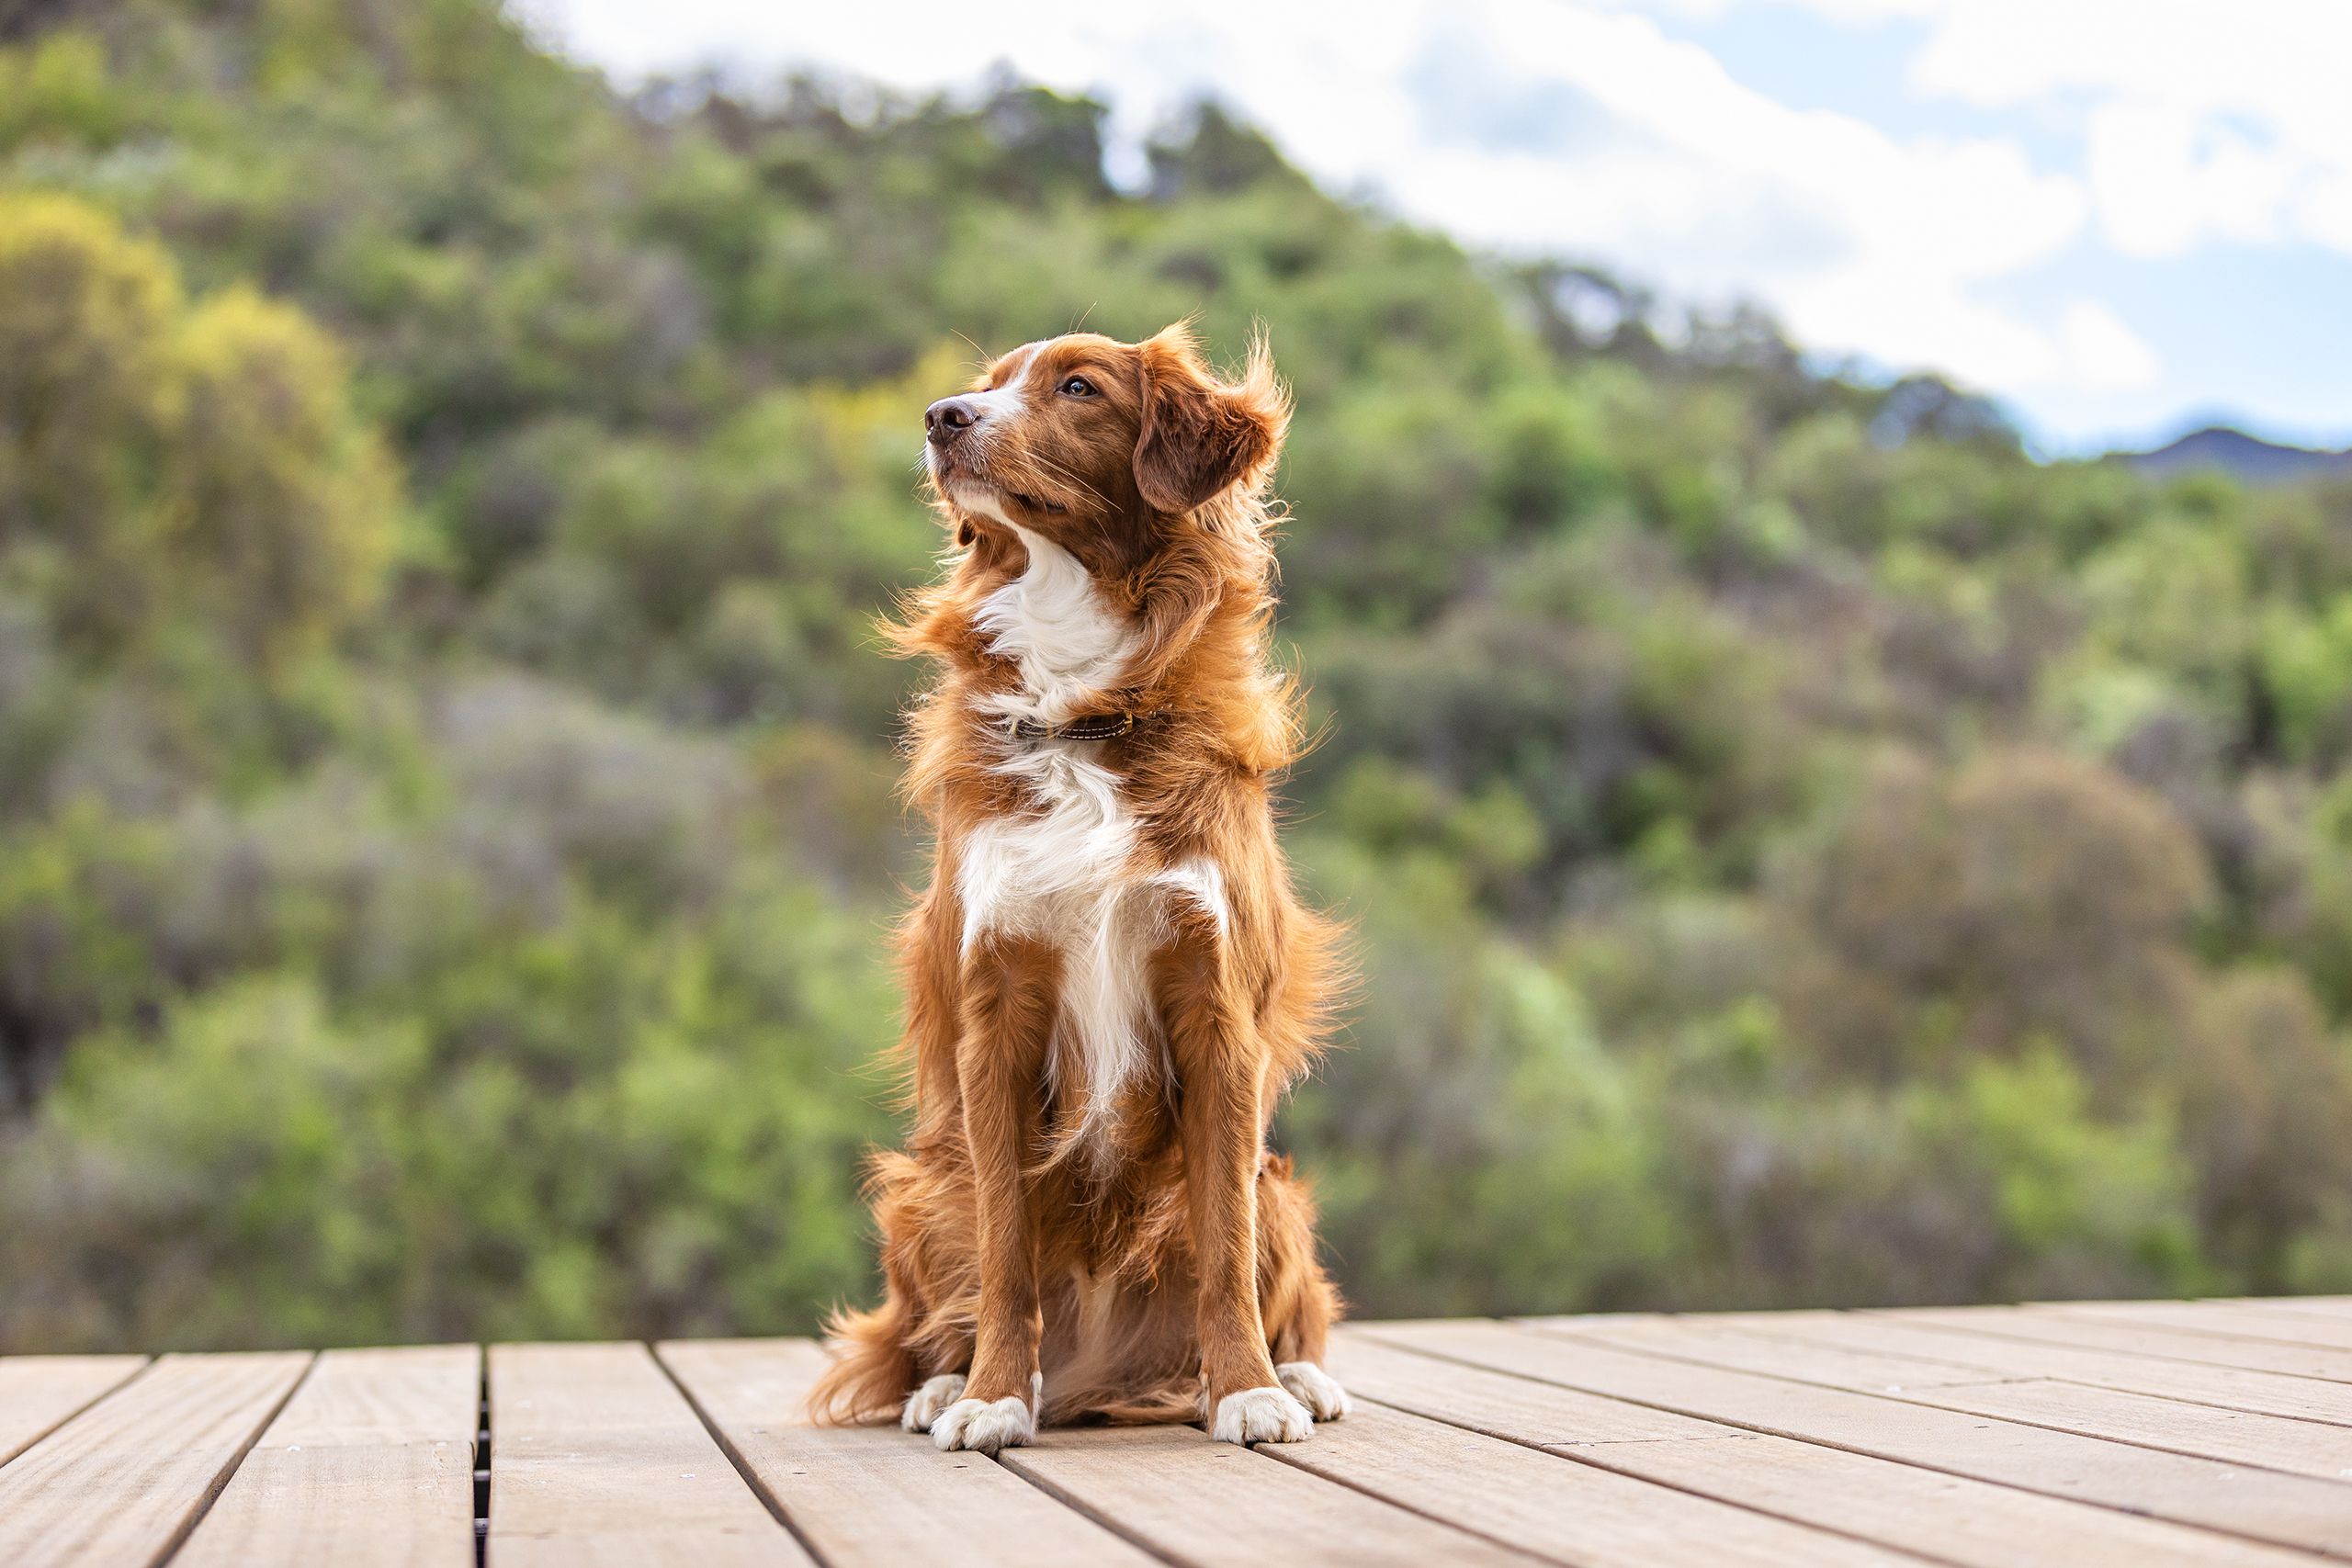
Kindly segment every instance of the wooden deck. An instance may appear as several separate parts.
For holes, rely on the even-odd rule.
[[[2026,1307],[1365,1324],[1344,1330],[1330,1361],[1358,1408],[1304,1445],[1243,1450],[1186,1427],[1063,1430],[992,1462],[890,1428],[813,1429],[797,1411],[820,1354],[806,1340],[470,1346],[284,1353],[0,1359],[0,1563],[10,1564],[978,1564],[1302,1563],[1849,1564],[2287,1564],[2352,1556],[2352,1297],[2245,1302],[2075,1303]]]

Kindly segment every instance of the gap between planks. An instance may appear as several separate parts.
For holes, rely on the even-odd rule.
[[[0,1359],[0,1466],[7,1462],[145,1369],[149,1359],[135,1355],[61,1355],[12,1357]]]
[[[1116,1568],[1158,1561],[980,1454],[941,1452],[927,1438],[889,1426],[819,1427],[808,1420],[804,1401],[826,1359],[822,1348],[805,1339],[662,1341],[655,1354],[747,1483],[820,1560],[837,1568],[906,1562],[952,1551],[958,1562],[1033,1568],[1102,1563]]]
[[[2310,1557],[2129,1514],[1924,1468],[1842,1448],[1706,1418],[1634,1396],[1653,1391],[1618,1386],[1608,1393],[1484,1366],[1385,1337],[1390,1325],[1342,1328],[1334,1346],[1333,1370],[1355,1390],[1372,1399],[1594,1466],[1833,1532],[1973,1568],[2010,1568],[2025,1554],[2050,1561],[2113,1562],[2172,1568],[2311,1562]]]
[[[676,1543],[584,1526],[576,1510],[537,1530],[526,1503],[495,1559],[726,1563],[745,1545],[762,1561],[805,1554],[847,1568],[956,1545],[964,1559],[1041,1563],[1225,1561],[1238,1541],[1281,1538],[1288,1562],[1546,1561],[1595,1565],[1696,1562],[1677,1546],[1703,1540],[1706,1561],[1732,1562],[1995,1562],[1968,1523],[2031,1524],[2007,1546],[2094,1560],[2285,1563],[2310,1559],[2248,1540],[2352,1555],[2341,1512],[2281,1482],[2319,1482],[2342,1498],[2352,1302],[2102,1303],[1941,1311],[1601,1317],[1501,1324],[1374,1325],[1346,1329],[1335,1370],[1368,1400],[1357,1416],[1295,1448],[1237,1450],[1185,1427],[1064,1430],[994,1465],[895,1430],[809,1428],[797,1407],[822,1352],[803,1340],[571,1347],[499,1347],[492,1356],[571,1358],[557,1382],[628,1384],[616,1409],[599,1393],[548,1413],[510,1380],[506,1392],[594,1471],[618,1463],[640,1483],[681,1453],[718,1457],[726,1484],[679,1499],[665,1482],[652,1512],[684,1529]],[[471,1435],[492,1372],[472,1346],[390,1351],[0,1359],[0,1562],[181,1561],[469,1562],[473,1558]],[[1397,1382],[1404,1361],[1559,1396],[1689,1421],[1701,1430],[1550,1433]],[[1576,1350],[1585,1378],[1598,1357],[1707,1373],[1713,1393],[1676,1382],[1582,1393],[1543,1371],[1483,1371],[1461,1352],[1495,1330]],[[872,1524],[910,1511],[875,1494],[877,1461],[905,1468],[919,1496],[956,1476],[932,1502],[941,1518],[894,1538]],[[439,1356],[430,1415],[402,1414],[379,1369]],[[428,1552],[367,1550],[401,1538],[400,1483],[431,1495],[414,1514],[447,1526]],[[1817,1506],[1767,1472],[1781,1463],[1815,1480],[1842,1465],[1852,1483]],[[1900,1508],[1856,1506],[1856,1493],[1897,1474],[1915,1478]],[[1742,1413],[1759,1379],[1777,1382],[1795,1416]],[[122,1506],[90,1508],[80,1483],[103,1471]],[[829,1540],[811,1498],[829,1485],[844,1535]],[[2157,1461],[2195,1457],[2256,1470],[2168,1471]],[[1965,1415],[1988,1443],[1914,1418]],[[2233,1496],[2199,1495],[2198,1474],[2244,1483]],[[1872,1424],[1851,1399],[1911,1413]],[[1367,1381],[1347,1357],[1395,1359]],[[304,1535],[341,1509],[344,1535]],[[58,1529],[66,1493],[85,1517]],[[1039,1549],[1051,1531],[1069,1538],[1068,1554]],[[371,1494],[394,1506],[388,1515],[355,1503]],[[2080,1446],[2040,1449],[2021,1432]],[[351,1515],[387,1521],[354,1533]]]
[[[1857,1311],[1849,1316],[1947,1329],[1962,1335],[2095,1352],[2105,1358],[2122,1353],[2153,1361],[2182,1362],[2203,1367],[2262,1372],[2352,1385],[2352,1352],[2289,1343],[2201,1334],[2164,1325],[2074,1317],[2032,1308],[2007,1306],[1976,1307]]]
[[[2338,1481],[2352,1468],[2352,1390],[2302,1380],[2271,1379],[2289,1389],[2284,1397],[2263,1390],[2264,1374],[2157,1365],[2144,1377],[2131,1358],[2116,1358],[2123,1371],[2097,1371],[2104,1358],[1967,1337],[1897,1319],[1802,1312],[1767,1314],[1530,1320],[1528,1327],[1720,1368],[2004,1419],[2101,1440]],[[2195,1382],[2203,1399],[2181,1398],[2165,1385],[2178,1379]]]
[[[2290,1344],[2342,1350],[2352,1349],[2352,1320],[2325,1311],[2277,1305],[2267,1301],[2229,1302],[2148,1302],[2038,1303],[2034,1310],[2082,1319],[2164,1325],[2207,1337]]]
[[[1759,1432],[1867,1454],[1909,1465],[2304,1551],[2352,1556],[2352,1489],[2306,1477],[2243,1468],[1770,1376],[1704,1365],[1659,1354],[1491,1322],[1382,1325],[1366,1332],[1405,1348]]]
[[[1852,1568],[1922,1562],[1920,1556],[1623,1472],[1576,1461],[1558,1450],[1518,1442],[1358,1395],[1353,1413],[1306,1443],[1260,1450],[1279,1461],[1507,1545],[1580,1568]]]
[[[248,1563],[333,1563],[338,1568],[464,1568],[474,1561],[473,1478],[482,1359],[477,1346],[325,1350],[244,1458],[173,1561],[175,1568],[231,1568]]]
[[[1213,1443],[1196,1427],[1175,1426],[1048,1430],[1035,1447],[1004,1452],[995,1463],[975,1454],[942,1453],[925,1438],[890,1427],[812,1427],[800,1408],[824,1353],[809,1341],[664,1342],[657,1352],[746,1475],[823,1559],[837,1567],[902,1562],[954,1540],[959,1560],[1010,1563],[1219,1563],[1252,1541],[1280,1541],[1284,1560],[1299,1563],[1430,1561],[1524,1563],[1543,1560],[1390,1500],[1247,1450]],[[1305,1448],[1332,1441],[1328,1425]]]
[[[314,1359],[310,1351],[165,1355],[0,1468],[0,1561],[17,1568],[100,1562],[155,1562],[169,1555],[197,1523],[261,1433],[295,1390]]]
[[[494,1568],[562,1568],[676,1563],[690,1568],[737,1568],[814,1561],[736,1469],[644,1343],[492,1345],[487,1356],[493,1441],[487,1555]]]

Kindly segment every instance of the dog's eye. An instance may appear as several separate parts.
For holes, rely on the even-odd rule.
[[[1096,395],[1097,389],[1086,378],[1076,375],[1065,379],[1057,389],[1064,395],[1083,398]]]

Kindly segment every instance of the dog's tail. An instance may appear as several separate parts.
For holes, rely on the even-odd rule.
[[[865,1311],[839,1310],[828,1320],[826,1337],[831,1361],[809,1392],[807,1402],[808,1416],[819,1424],[838,1425],[881,1419],[895,1413],[918,1381],[909,1344],[913,1336],[913,1313],[904,1299],[893,1290],[880,1306]]]
[[[808,1414],[820,1424],[843,1424],[885,1418],[894,1414],[928,1371],[958,1369],[967,1364],[977,1290],[976,1273],[931,1254],[927,1238],[941,1235],[970,1235],[969,1185],[943,1180],[904,1153],[880,1152],[872,1160],[865,1188],[881,1234],[885,1300],[872,1310],[837,1310],[828,1321],[826,1334],[831,1360],[808,1393]]]

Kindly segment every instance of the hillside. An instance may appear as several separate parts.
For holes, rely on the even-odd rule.
[[[2352,478],[2352,450],[2325,451],[2272,443],[2231,427],[2212,426],[2191,432],[2158,449],[2122,455],[2124,463],[2150,479],[2164,479],[2199,471],[2216,470],[2247,485],[2290,484],[2319,478]]]
[[[966,105],[787,83],[754,102],[675,83],[632,99],[537,48],[483,0],[380,7],[133,0],[22,12],[0,53],[0,1349],[796,1331],[868,1278],[856,1161],[890,1127],[884,929],[917,862],[889,794],[909,670],[882,657],[868,628],[940,544],[908,468],[923,404],[998,349],[1076,322],[1134,337],[1189,313],[1227,358],[1261,321],[1295,392],[1281,631],[1325,739],[1287,785],[1303,879],[1355,920],[1364,981],[1344,1043],[1278,1129],[1318,1185],[1343,1286],[1380,1314],[2352,1288],[2352,489],[2033,462],[1985,407],[1927,378],[1883,388],[1817,375],[1769,322],[1743,315],[1667,333],[1644,290],[1588,267],[1509,267],[1317,190],[1252,131],[1207,108],[1154,145],[1146,190],[1104,182],[1101,105],[1013,84]]]

